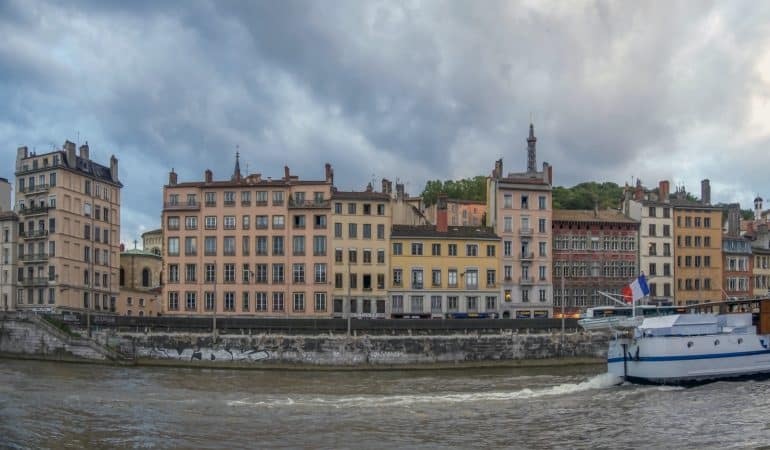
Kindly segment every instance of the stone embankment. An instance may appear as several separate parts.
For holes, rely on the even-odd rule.
[[[494,335],[402,336],[289,336],[263,335],[253,336],[223,335],[215,339],[212,335],[163,333],[143,334],[125,334],[120,337],[120,351],[145,363],[206,364],[236,364],[240,366],[267,367],[274,365],[306,365],[318,367],[365,367],[369,368],[407,366],[487,365],[548,364],[563,362],[599,362],[606,356],[607,342],[606,333],[565,333],[563,343],[560,333],[521,334],[509,333]]]
[[[1,313],[0,318],[0,354],[28,358],[83,362],[89,361],[122,363],[130,361],[128,358],[92,339],[82,337],[68,333],[58,328],[40,316],[32,315]]]
[[[160,365],[251,368],[257,369],[278,368],[346,369],[351,368],[437,368],[442,367],[542,365],[604,362],[609,335],[599,332],[554,332],[522,333],[504,330],[495,334],[462,334],[417,336],[357,335],[286,335],[266,334],[214,336],[210,333],[185,333],[163,332],[131,333],[102,330],[94,334],[94,340],[70,336],[40,318],[6,316],[0,322],[0,350],[3,354],[66,360],[86,360],[106,362],[131,362],[141,365]]]

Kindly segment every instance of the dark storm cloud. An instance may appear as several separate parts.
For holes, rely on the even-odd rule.
[[[649,185],[664,177],[697,191],[700,178],[712,178],[716,200],[749,202],[757,192],[770,197],[770,186],[757,168],[767,164],[770,103],[770,37],[767,27],[770,7],[760,3],[660,2],[498,2],[378,1],[186,2],[0,2],[0,99],[0,140],[8,150],[2,154],[10,177],[14,147],[25,144],[42,152],[69,139],[90,140],[93,158],[104,162],[115,152],[122,162],[124,241],[158,225],[162,186],[172,166],[183,180],[199,179],[208,167],[221,179],[230,175],[236,147],[242,152],[242,168],[279,178],[284,163],[303,178],[322,178],[324,162],[332,162],[339,187],[358,188],[382,176],[407,182],[408,191],[418,194],[426,179],[488,174],[496,158],[504,157],[506,170],[523,170],[527,124],[533,114],[538,138],[538,158],[554,164],[557,184],[567,185],[590,179],[624,182],[639,176]]]

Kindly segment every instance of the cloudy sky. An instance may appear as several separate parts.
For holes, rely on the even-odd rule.
[[[111,153],[119,157],[123,188],[123,240],[129,243],[143,231],[159,226],[162,187],[172,166],[183,180],[200,180],[208,167],[218,179],[230,176],[237,146],[242,154],[242,169],[280,177],[285,164],[303,178],[321,179],[325,162],[333,163],[337,187],[350,190],[382,177],[401,180],[412,194],[419,193],[427,179],[465,177],[490,173],[495,159],[503,157],[506,171],[524,170],[527,126],[533,116],[538,140],[538,162],[551,162],[558,186],[587,180],[630,181],[636,176],[651,186],[664,177],[697,193],[701,178],[711,178],[713,201],[739,201],[747,208],[755,195],[770,196],[770,38],[770,2],[647,1],[639,2],[454,1],[196,1],[173,3],[149,1],[36,2],[29,0],[0,0],[0,136],[3,176],[12,178],[16,146],[26,145],[40,153],[69,140],[89,141],[92,158],[107,165]]]

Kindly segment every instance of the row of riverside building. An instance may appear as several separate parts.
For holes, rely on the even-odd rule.
[[[38,155],[21,146],[17,151],[13,203],[11,183],[0,178],[0,228],[2,232],[2,309],[26,309],[103,315],[172,316],[331,317],[393,318],[412,317],[484,317],[523,318],[556,317],[611,303],[602,293],[616,294],[641,272],[646,274],[653,302],[683,304],[711,302],[736,297],[767,296],[770,285],[770,242],[767,211],[762,210],[762,198],[755,199],[753,220],[742,220],[739,205],[711,205],[709,180],[703,180],[699,201],[679,187],[672,194],[667,180],[648,190],[639,182],[625,188],[616,209],[553,210],[553,169],[547,162],[537,167],[535,130],[531,124],[526,146],[526,171],[504,173],[502,159],[496,161],[487,181],[486,202],[454,200],[441,196],[431,206],[405,192],[404,185],[383,179],[378,191],[370,184],[359,192],[336,189],[332,166],[326,163],[321,180],[302,180],[286,166],[282,178],[241,173],[238,153],[231,177],[217,180],[209,169],[200,181],[180,181],[173,168],[164,187],[160,229],[143,234],[143,249],[126,249],[120,242],[121,184],[114,155],[106,167],[90,159],[88,143],[79,147],[67,140],[62,149]]]

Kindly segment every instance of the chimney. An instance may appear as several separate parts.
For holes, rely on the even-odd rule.
[[[597,197],[595,197],[594,200],[594,217],[597,218],[599,217],[599,201]]]
[[[67,163],[69,167],[76,167],[76,148],[75,144],[67,140],[64,145],[64,147],[66,154]]]
[[[670,186],[668,181],[666,180],[661,180],[659,183],[659,199],[657,200],[664,202],[669,202],[669,198]]]
[[[209,169],[207,169],[204,173],[204,179],[206,183],[211,183],[213,180],[213,172]]]
[[[763,200],[761,197],[757,196],[754,200],[754,220],[760,220],[761,218],[761,214],[763,207]]]
[[[367,185],[366,190],[366,192],[373,192],[373,187],[371,182],[370,181]]]
[[[389,180],[383,178],[381,182],[382,190],[381,188],[382,193],[389,194]]]
[[[711,205],[710,188],[710,183],[709,179],[705,179],[701,181],[701,202],[707,205]]]
[[[740,236],[740,205],[737,203],[733,203],[728,206],[727,222],[727,232],[728,236],[736,237]]]
[[[177,174],[173,168],[172,167],[172,171],[169,174],[169,185],[176,185],[177,183],[178,177],[177,179]]]
[[[21,146],[17,148],[17,160],[23,159],[28,157],[28,147],[26,146]]]
[[[638,201],[642,201],[644,198],[644,194],[641,181],[640,179],[637,179],[636,186],[634,192],[634,200]]]
[[[333,178],[334,176],[332,167],[330,163],[326,163],[325,166],[325,178],[326,182],[333,183]]]
[[[448,230],[447,203],[447,194],[442,193],[438,195],[437,202],[436,231],[440,233],[446,233]]]
[[[503,162],[502,158],[496,161],[495,162],[495,167],[493,173],[493,178],[502,178],[503,170]]]
[[[118,181],[118,159],[113,155],[111,155],[110,162],[110,172],[112,180],[116,182]],[[81,146],[81,150],[82,152],[82,148]],[[86,153],[87,155],[87,151],[86,149]]]
[[[396,185],[397,197],[398,199],[403,200],[405,196],[404,185],[403,183],[397,183]]]
[[[89,147],[87,142],[87,140],[85,144],[80,146],[79,153],[80,158],[85,160],[89,160]]]
[[[544,178],[546,182],[550,185],[554,184],[553,183],[552,174],[552,166],[546,162],[544,162],[543,165]]]
[[[287,182],[288,181],[290,180],[290,170],[288,166],[285,166],[284,169],[285,174],[284,178]]]

